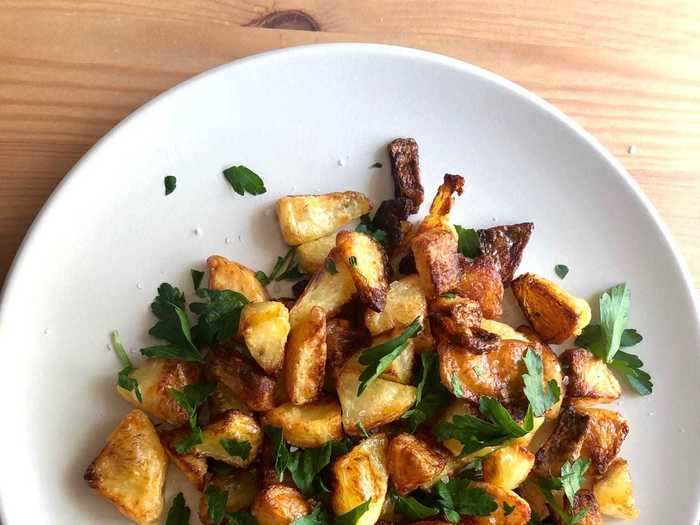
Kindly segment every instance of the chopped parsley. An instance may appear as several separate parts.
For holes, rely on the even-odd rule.
[[[455,228],[458,234],[458,251],[466,257],[472,259],[481,255],[481,250],[479,236],[475,229],[465,228],[459,225],[454,225]]]
[[[204,272],[198,270],[192,269],[190,270],[193,286],[193,287],[196,291],[200,287],[202,280],[204,276]]]
[[[164,179],[165,194],[166,196],[172,193],[176,188],[177,180],[175,176],[166,176]]]
[[[348,259],[348,263],[352,268],[357,267],[358,263],[356,256],[350,256]]]
[[[317,505],[310,514],[296,519],[289,524],[291,525],[330,525],[330,517],[328,513],[321,505]]]
[[[370,169],[378,168],[382,168],[383,166],[384,165],[380,162],[376,162],[369,166]]]
[[[338,272],[335,262],[329,257],[327,258],[326,258],[324,262],[325,271],[332,275],[337,274]]]
[[[204,493],[207,509],[207,515],[212,525],[220,525],[225,519],[228,525],[257,525],[257,521],[250,513],[245,511],[233,512],[226,511],[226,504],[228,500],[228,492],[225,491],[213,485],[209,485]]]
[[[216,383],[200,383],[185,386],[182,391],[174,389],[169,389],[168,392],[171,398],[177,402],[187,415],[191,431],[189,436],[180,441],[175,444],[176,451],[180,454],[184,454],[195,445],[202,442],[202,434],[197,422],[198,409],[216,389]]]
[[[367,511],[371,502],[371,499],[367,499],[367,500],[351,510],[346,513],[336,517],[335,520],[335,525],[356,525],[357,522]]]
[[[559,401],[560,397],[560,389],[558,383],[553,379],[548,382],[545,389],[544,382],[544,376],[543,365],[541,357],[531,349],[527,349],[523,359],[528,372],[522,376],[524,384],[524,392],[536,417],[542,416],[545,412]]]
[[[564,463],[561,468],[561,476],[552,478],[540,478],[538,481],[538,488],[549,505],[556,513],[565,525],[573,525],[581,521],[588,512],[587,508],[583,509],[572,515],[565,511],[553,495],[553,491],[563,491],[572,508],[574,505],[574,499],[576,494],[580,489],[583,483],[585,474],[590,464],[590,460],[582,458],[578,458],[574,463],[568,462]]]
[[[440,381],[438,362],[438,355],[434,352],[424,352],[420,353],[422,373],[416,385],[416,400],[414,406],[402,416],[407,422],[412,433],[414,433],[419,426],[429,420],[444,405],[449,401],[450,396],[448,390],[444,387]]]
[[[365,214],[360,217],[360,224],[356,228],[356,232],[364,233],[371,236],[378,242],[383,245],[385,245],[388,239],[387,233],[382,229],[375,226],[373,220],[369,214]]]
[[[210,345],[217,342],[224,342],[232,338],[237,332],[242,309],[249,301],[243,294],[230,290],[214,290],[201,288],[196,291],[198,297],[204,300],[204,302],[190,304],[190,310],[198,316],[198,324],[192,329],[195,340],[201,345]]]
[[[123,367],[118,373],[118,386],[128,391],[133,392],[140,403],[143,403],[142,395],[139,386],[138,381],[129,375],[135,370],[130,359],[123,346],[120,339],[119,333],[115,330],[111,335],[112,346],[116,355]]]
[[[563,280],[569,272],[569,270],[568,266],[561,264],[557,264],[554,268],[555,273],[559,278]]]
[[[268,276],[264,271],[257,271],[255,274],[256,278],[264,285],[267,285],[274,281],[289,280],[295,280],[306,276],[299,268],[296,259],[296,252],[295,248],[291,248],[284,256],[278,256],[271,272]]]
[[[186,505],[182,492],[181,492],[176,495],[168,512],[166,520],[166,525],[189,525],[190,513],[190,509]]]
[[[461,381],[456,371],[452,371],[451,380],[452,391],[455,396],[459,398],[463,397],[465,395]]]
[[[232,457],[239,457],[243,460],[249,459],[248,458],[252,447],[249,441],[239,441],[232,439],[221,438],[219,442],[226,452]]]
[[[240,165],[227,168],[222,173],[235,192],[241,195],[248,193],[255,196],[266,193],[266,188],[261,178],[254,172],[244,165]]]
[[[458,523],[462,515],[469,516],[488,516],[498,508],[498,504],[487,492],[480,488],[470,486],[471,480],[460,478],[456,478],[445,482],[440,481],[436,485],[434,489],[439,499],[439,503],[446,519],[453,523]]]

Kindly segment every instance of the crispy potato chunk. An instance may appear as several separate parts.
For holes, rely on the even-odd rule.
[[[518,487],[517,492],[529,504],[531,511],[537,515],[540,519],[546,519],[550,514],[549,507],[536,481],[531,477]]]
[[[407,326],[417,317],[427,317],[427,302],[420,285],[420,281],[417,275],[411,275],[390,283],[384,310],[379,312],[368,309],[365,315],[365,325],[372,335],[377,335],[388,331],[398,326]]]
[[[299,491],[289,486],[278,484],[273,484],[263,489],[257,496],[251,508],[251,512],[257,521],[259,525],[288,525],[293,521],[306,515],[312,511],[311,506],[304,498]]]
[[[413,203],[408,199],[399,197],[394,199],[384,200],[380,205],[372,220],[372,228],[380,229],[386,233],[386,240],[385,245],[388,253],[391,257],[401,252],[404,244],[411,233],[412,229],[412,225],[406,220],[413,212]]]
[[[359,330],[353,329],[351,322],[345,319],[336,318],[327,321],[326,334],[327,355],[326,374],[326,387],[330,390],[335,391],[338,376],[346,360],[352,355],[361,349],[367,347],[370,343],[369,333],[365,330]]]
[[[519,330],[514,329],[508,325],[500,322],[488,319],[482,319],[480,326],[482,329],[499,336],[502,339],[514,340],[526,342],[531,340]]]
[[[471,487],[480,488],[490,495],[498,504],[498,508],[488,516],[480,517],[463,517],[460,523],[462,525],[527,525],[531,517],[531,511],[528,503],[513,491],[505,490],[489,483],[481,482],[475,482],[470,485]],[[514,509],[507,516],[503,504],[507,504]]]
[[[213,418],[231,410],[237,410],[243,413],[250,415],[253,413],[244,402],[222,383],[218,382],[216,385],[216,389],[208,399],[209,416]]]
[[[406,495],[437,476],[442,472],[447,463],[447,456],[443,449],[433,446],[411,434],[402,433],[396,436],[390,441],[387,454],[387,466],[390,478],[397,492],[402,495]]]
[[[246,404],[250,410],[258,412],[270,410],[276,406],[276,383],[274,379],[264,374],[257,364],[251,363],[235,352],[217,347],[210,351],[207,357],[207,365],[208,371],[215,380],[224,384],[232,393]]]
[[[318,401],[299,406],[290,403],[286,403],[264,414],[262,420],[263,425],[278,427],[282,429],[286,441],[299,448],[319,448],[329,441],[342,439],[343,435],[340,404],[334,399],[323,399]]]
[[[536,454],[535,472],[539,475],[545,477],[559,476],[562,464],[568,461],[574,461],[581,456],[585,439],[590,423],[590,417],[577,411],[574,407],[566,407],[561,413],[556,427],[554,431]]]
[[[263,438],[262,430],[253,417],[234,410],[224,414],[202,429],[202,443],[195,445],[191,450],[196,456],[207,457],[218,460],[239,468],[246,468],[254,461],[262,444]],[[235,455],[230,455],[220,442],[225,439],[240,442],[248,442],[251,446],[249,453],[245,458]]]
[[[536,332],[544,342],[560,344],[570,337],[579,335],[584,327],[588,325],[591,319],[591,308],[585,300],[574,297],[557,284],[534,274],[527,273],[522,275],[512,282],[513,293],[523,313]]]
[[[233,513],[247,509],[251,506],[261,486],[260,474],[254,470],[237,470],[228,475],[213,474],[208,481],[204,490],[209,487],[213,486],[227,493],[226,511]],[[207,525],[212,525],[212,522],[209,520],[207,498],[205,494],[201,494],[199,505],[199,516],[201,521]]]
[[[496,269],[500,273],[503,284],[508,284],[513,278],[514,273],[520,263],[525,248],[529,240],[534,227],[534,223],[522,223],[510,225],[504,225],[478,230],[481,253],[492,260]]]
[[[502,303],[504,290],[500,275],[496,269],[492,260],[482,256],[470,261],[460,256],[459,274],[460,278],[457,284],[453,287],[454,291],[465,297],[479,302],[483,316],[488,319],[494,319],[500,317],[502,313]]]
[[[374,311],[381,312],[384,308],[388,292],[388,260],[385,251],[377,241],[367,234],[347,231],[342,231],[337,234],[336,241],[337,248],[340,258],[347,264],[353,279],[361,301]]]
[[[449,223],[449,216],[455,199],[455,195],[462,195],[464,186],[464,178],[458,175],[445,174],[443,178],[443,182],[437,191],[430,208],[429,213],[420,224],[418,231],[420,233],[441,225],[445,225],[450,227],[456,239],[457,237],[457,232]]]
[[[192,453],[179,454],[175,447],[176,444],[187,437],[192,431],[188,425],[169,430],[159,430],[161,442],[171,460],[176,466],[194,486],[198,490],[202,491],[207,473],[207,463],[205,458],[199,457]]]
[[[222,256],[214,255],[207,258],[207,265],[209,273],[209,288],[217,290],[231,290],[242,294],[251,302],[260,302],[269,300],[269,296],[265,288],[256,277],[254,272],[242,264],[229,260]]]
[[[435,297],[452,290],[458,285],[462,277],[464,263],[464,259],[457,251],[458,242],[452,226],[439,223],[416,235],[411,242],[411,246],[416,268],[424,294],[429,298]]]
[[[593,404],[600,403],[610,403],[619,398],[621,394],[621,386],[605,362],[583,348],[574,348],[565,351],[560,357],[561,363],[565,370],[568,381],[566,392],[567,398],[571,398],[576,404],[587,403]]]
[[[315,240],[299,245],[296,249],[296,255],[299,266],[308,274],[312,274],[322,268],[329,253],[336,245],[336,234],[330,234]]]
[[[574,515],[582,510],[587,509],[585,516],[581,520],[577,522],[580,525],[602,525],[603,521],[599,506],[593,493],[588,489],[583,488],[575,494],[573,507],[566,498],[564,504],[564,510],[571,515]],[[555,525],[564,525],[558,514],[554,513],[553,516]]]
[[[90,487],[96,490],[98,494],[114,504],[122,514],[138,524],[150,523],[161,515],[163,508],[163,490],[167,469],[167,456],[154,427],[144,412],[135,408],[124,418],[110,435],[104,448],[86,470],[84,477]]]
[[[347,191],[316,195],[309,195],[287,196],[278,200],[276,210],[282,234],[288,245],[295,246],[318,239],[329,234],[371,210],[370,200],[360,192]]]
[[[359,382],[358,379],[362,369],[355,358],[351,358],[342,369],[338,380],[337,391],[342,409],[343,426],[346,433],[352,436],[363,434],[358,425],[362,424],[367,431],[396,420],[413,406],[416,396],[416,390],[414,386],[400,384],[380,378],[375,379],[364,391],[361,395],[357,396]]]
[[[169,394],[170,389],[182,390],[186,385],[198,383],[200,376],[200,366],[194,363],[171,359],[150,358],[142,361],[137,369],[131,372],[130,376],[138,381],[139,389],[142,395],[143,403],[139,402],[134,391],[129,391],[117,386],[117,391],[121,397],[159,419],[174,425],[184,424],[188,420],[188,416],[182,408]]]
[[[337,459],[331,466],[331,470],[333,478],[333,488],[331,496],[331,504],[333,511],[336,515],[343,515],[369,499],[371,500],[368,510],[357,520],[356,525],[372,525],[379,519],[386,496],[388,485],[388,476],[386,465],[387,437],[383,434],[378,434],[362,441],[346,454]]]
[[[629,431],[629,425],[627,420],[617,412],[600,408],[579,407],[578,411],[590,417],[590,422],[583,445],[582,455],[591,459],[591,468],[596,474],[601,475],[607,471],[608,467],[619,453],[621,446]]]
[[[603,477],[596,481],[593,487],[593,492],[598,503],[602,514],[611,517],[628,520],[638,517],[639,511],[636,506],[633,495],[632,482],[629,471],[628,465],[626,460],[619,458],[610,464],[606,472]]]
[[[446,332],[451,336],[458,336],[470,333],[473,328],[479,328],[482,320],[482,313],[478,302],[468,298],[455,295],[453,296],[442,296],[435,298],[431,301],[430,307],[431,317],[442,330]]]
[[[413,374],[415,359],[415,353],[414,340],[409,338],[403,351],[394,359],[386,370],[382,373],[381,378],[404,384],[411,384],[413,379]],[[372,339],[371,346],[373,347],[400,336],[403,331],[403,328],[396,328],[390,332],[377,336]]]
[[[524,447],[516,445],[509,445],[495,451],[483,460],[483,471],[484,481],[492,484],[506,490],[513,490],[519,486],[527,477],[534,464],[535,458],[534,454]]]
[[[257,303],[252,303],[245,306],[240,314],[239,331],[252,357],[261,367],[268,374],[276,375],[280,370],[284,362],[285,346],[290,329],[289,318],[289,311],[281,302],[273,301],[268,301]]]
[[[324,383],[325,368],[327,355],[326,338],[326,315],[322,308],[313,307],[308,318],[296,326],[291,332],[287,349],[287,355],[285,367],[287,393],[292,404],[301,405],[313,401],[319,396]]]
[[[391,165],[391,173],[394,180],[395,197],[400,198],[405,198],[411,204],[409,210],[412,215],[417,212],[424,199],[424,190],[420,180],[420,176],[418,146],[414,138],[398,138],[389,143],[388,148]]]

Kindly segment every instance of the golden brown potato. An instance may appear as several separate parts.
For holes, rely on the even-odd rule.
[[[332,440],[341,440],[343,436],[340,404],[334,399],[323,399],[318,401],[299,406],[290,403],[286,403],[264,414],[262,420],[263,425],[278,427],[282,429],[286,441],[297,447],[304,448],[317,448]]]
[[[496,269],[492,260],[483,256],[470,261],[460,255],[459,276],[459,281],[453,286],[453,290],[463,296],[479,302],[483,316],[488,319],[494,319],[500,317],[502,313],[502,303],[504,290],[500,275]]]
[[[527,342],[531,340],[518,329],[517,331],[508,325],[500,322],[488,319],[482,319],[480,326],[482,329],[499,336],[502,339],[507,339]]]
[[[577,411],[574,407],[568,407],[562,410],[556,428],[536,454],[535,471],[538,475],[545,477],[555,477],[560,475],[562,465],[568,461],[575,461],[582,453],[584,441],[590,425],[590,417]]]
[[[420,179],[418,148],[416,141],[411,138],[398,138],[389,143],[388,149],[391,165],[391,173],[394,181],[395,193],[395,197],[404,199],[411,204],[408,211],[412,214],[417,212],[424,198],[424,191]]]
[[[296,251],[296,255],[298,263],[302,270],[308,274],[312,274],[322,268],[329,253],[336,245],[336,234],[331,234],[297,246]]]
[[[356,293],[355,285],[348,266],[343,261],[338,251],[334,248],[329,255],[329,259],[334,262],[330,270],[322,266],[309,282],[304,292],[290,311],[290,322],[292,329],[298,324],[309,316],[311,309],[315,306],[322,308],[329,317],[337,313],[342,306],[350,302]]]
[[[378,434],[362,441],[346,454],[340,457],[332,464],[331,469],[333,480],[333,488],[331,496],[331,505],[334,513],[338,516],[346,513],[370,499],[369,509],[357,520],[356,525],[373,525],[378,519],[381,513],[388,487],[388,477],[386,465],[387,437],[383,434]]]
[[[289,398],[293,404],[300,405],[311,402],[318,398],[323,387],[327,354],[326,339],[326,315],[322,308],[313,307],[310,312],[309,317],[293,328],[289,338],[285,367],[286,385]]]
[[[429,298],[435,297],[452,290],[458,285],[462,277],[465,260],[457,251],[458,243],[453,226],[439,223],[414,236],[411,242],[411,246],[416,268],[424,295]]]
[[[163,421],[176,425],[184,424],[188,420],[188,416],[182,408],[169,394],[170,389],[181,390],[187,385],[198,383],[200,376],[200,366],[195,363],[171,359],[150,358],[142,361],[138,367],[130,373],[130,377],[138,381],[139,389],[142,395],[143,403],[139,402],[134,391],[129,391],[117,386],[117,392],[126,400],[132,404]]]
[[[225,508],[227,512],[235,513],[249,508],[253,502],[260,488],[261,484],[260,476],[258,472],[254,470],[236,470],[229,474],[213,474],[206,484],[205,491],[208,487],[213,486],[227,493],[227,499]],[[212,525],[208,515],[208,507],[206,494],[202,494],[200,498],[199,507],[199,516],[202,522],[207,525]]]
[[[616,518],[628,520],[638,517],[639,511],[636,507],[633,494],[632,483],[627,462],[626,460],[618,458],[609,465],[607,470],[604,475],[600,479],[596,481],[593,487],[593,492],[600,508],[600,512],[604,515]]]
[[[213,418],[230,410],[237,410],[243,413],[250,415],[253,413],[244,402],[222,383],[219,381],[216,385],[216,389],[208,399],[209,416]]]
[[[443,178],[443,182],[437,191],[430,208],[428,216],[426,216],[420,225],[418,231],[420,233],[440,225],[449,225],[449,215],[454,202],[454,198],[455,194],[459,195],[463,194],[464,178],[458,175],[445,174]],[[457,232],[453,229],[455,236]]]
[[[556,283],[530,273],[526,273],[520,276],[512,282],[513,293],[523,313],[536,332],[544,342],[560,344],[570,337],[579,335],[584,327],[588,325],[591,319],[591,308],[585,300],[574,297]]]
[[[278,200],[276,210],[282,234],[287,244],[294,246],[318,239],[331,233],[353,220],[367,213],[372,209],[368,198],[363,193],[347,191],[316,195],[307,195],[287,196]]]
[[[577,404],[585,403],[586,404],[609,403],[619,398],[621,394],[621,386],[605,362],[595,356],[587,350],[580,348],[572,348],[561,354],[560,359],[568,380],[566,392],[567,397]]]
[[[420,285],[420,281],[418,275],[410,275],[390,283],[385,306],[382,312],[378,312],[368,309],[365,315],[365,325],[372,335],[377,335],[388,331],[398,326],[407,326],[417,317],[427,318],[427,302]]]
[[[264,374],[257,364],[248,361],[236,352],[217,347],[211,350],[207,356],[207,367],[208,371],[214,379],[230,389],[233,394],[241,400],[253,411],[266,411],[276,407],[276,380]]]
[[[191,452],[198,456],[212,458],[239,468],[246,468],[254,461],[262,444],[263,438],[262,430],[254,418],[237,411],[233,410],[224,414],[202,429],[202,443],[194,445]],[[240,443],[246,442],[250,444],[250,449],[246,457],[229,454],[222,444],[222,440],[230,440]]]
[[[534,464],[535,458],[534,454],[524,447],[516,445],[509,445],[495,451],[483,460],[483,478],[485,482],[490,483],[505,490],[513,490],[519,486],[527,477]]]
[[[207,259],[207,265],[209,273],[209,288],[216,290],[231,290],[242,294],[251,302],[259,302],[269,300],[269,296],[265,288],[258,280],[252,270],[239,263],[229,260],[222,256],[213,255]]]
[[[480,328],[480,324],[482,320],[482,315],[479,303],[477,301],[457,295],[440,296],[432,300],[430,306],[431,320],[436,328],[450,337],[461,337],[470,334],[473,329]]]
[[[387,467],[391,481],[399,494],[405,495],[441,474],[447,463],[447,455],[441,447],[433,446],[411,434],[402,433],[396,436],[390,441],[387,453]]]
[[[98,494],[114,504],[121,513],[138,524],[147,524],[160,517],[163,507],[163,490],[167,469],[167,456],[154,427],[144,412],[135,408],[124,418],[110,435],[104,448],[86,470],[84,477],[90,487],[96,490]]]
[[[463,517],[459,525],[527,525],[531,517],[531,511],[528,503],[513,491],[505,490],[489,483],[481,482],[473,482],[470,486],[476,488],[480,488],[492,497],[498,505],[498,508],[488,516],[480,517]],[[507,516],[504,508],[504,503],[514,508]]]
[[[549,507],[536,481],[531,477],[518,487],[517,492],[529,505],[532,512],[536,514],[541,520],[547,518],[550,514]]]
[[[522,223],[510,225],[496,226],[478,231],[481,253],[493,261],[496,269],[499,273],[504,284],[508,284],[513,278],[514,273],[521,261],[522,255],[534,228],[534,223]]]
[[[629,425],[627,420],[617,412],[600,408],[578,407],[577,410],[590,418],[590,421],[583,444],[582,456],[591,459],[591,470],[598,475],[604,474],[609,466],[618,454],[623,442],[629,431]]]
[[[262,302],[249,304],[244,307],[241,313],[239,325],[239,331],[252,357],[267,374],[275,375],[280,371],[284,363],[285,347],[290,328],[289,319],[289,311],[281,302],[273,301]]]
[[[352,323],[346,319],[336,318],[327,321],[326,332],[327,359],[326,366],[326,388],[332,391],[335,391],[338,376],[346,360],[352,355],[361,349],[369,346],[370,342],[369,333],[365,330],[357,330],[352,327]]]
[[[570,505],[569,501],[565,498],[564,505],[564,510],[570,515],[574,515],[584,509],[588,510],[581,520],[576,523],[579,525],[602,525],[603,521],[599,506],[593,493],[588,489],[585,488],[578,491],[574,498],[574,504]],[[561,519],[558,514],[554,513],[553,516],[555,525],[565,525]]]
[[[175,465],[196,488],[201,491],[203,489],[205,478],[207,471],[207,463],[205,458],[199,457],[192,453],[179,454],[175,447],[177,443],[188,437],[191,432],[189,425],[188,425],[169,430],[159,430],[161,442],[170,458]]]
[[[384,308],[388,292],[388,258],[381,244],[372,237],[364,233],[345,231],[340,231],[336,237],[336,242],[338,253],[341,259],[348,267],[353,278],[360,300],[369,308],[380,313]]]
[[[257,496],[251,508],[251,512],[257,521],[259,525],[288,525],[293,521],[306,515],[312,511],[311,506],[297,490],[289,486],[278,484],[274,484],[264,488]]]
[[[338,380],[337,391],[342,409],[343,426],[346,433],[353,436],[357,436],[363,434],[358,425],[361,424],[367,431],[396,420],[414,405],[416,397],[416,390],[414,386],[400,384],[380,378],[375,379],[364,391],[361,395],[357,396],[361,367],[354,358],[350,359],[342,369]]]
[[[391,363],[381,375],[381,378],[404,384],[412,384],[415,359],[415,351],[413,339],[409,339],[404,349]],[[374,337],[371,342],[371,346],[373,347],[400,336],[405,328],[397,328],[387,333]],[[357,364],[361,370],[362,365]]]

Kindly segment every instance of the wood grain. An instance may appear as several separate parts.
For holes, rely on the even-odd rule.
[[[0,280],[4,277],[14,253],[36,212],[65,173],[102,135],[133,110],[162,91],[195,74],[235,58],[270,49],[317,42],[360,41],[391,43],[426,49],[463,59],[502,75],[539,94],[579,122],[622,161],[659,210],[684,253],[696,283],[700,283],[700,1],[670,2],[664,0],[578,1],[519,0],[430,2],[415,0],[261,1],[219,0],[0,0]]]

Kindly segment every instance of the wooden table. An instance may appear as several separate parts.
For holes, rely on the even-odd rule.
[[[684,253],[696,283],[700,284],[700,0],[457,0],[445,1],[407,0],[35,0],[0,0],[0,283],[34,215],[66,172],[101,136],[133,110],[166,89],[208,68],[263,50],[317,42],[358,41],[390,43],[426,49],[463,59],[502,75],[539,94],[578,121],[622,161],[659,210]]]

